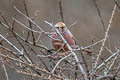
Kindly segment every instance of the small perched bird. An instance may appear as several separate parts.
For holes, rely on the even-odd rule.
[[[59,52],[61,54],[66,52],[67,50],[68,52],[68,49],[66,45],[66,44],[63,43],[63,41],[60,36],[56,33],[56,29],[59,30],[59,31],[67,42],[74,50],[75,46],[75,41],[74,41],[72,33],[69,31],[63,22],[58,22],[57,24],[56,22],[55,28],[52,29],[53,34],[51,36],[51,43],[53,47],[54,50]]]

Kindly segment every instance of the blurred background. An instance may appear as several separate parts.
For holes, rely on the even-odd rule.
[[[63,11],[64,19],[65,23],[73,34],[77,41],[77,44],[83,46],[91,45],[93,40],[95,42],[104,38],[104,29],[105,29],[107,28],[110,17],[114,6],[114,1],[112,0],[96,0],[105,24],[105,28],[103,26],[102,24],[96,8],[95,5],[94,0],[61,0],[62,2]],[[60,0],[26,0],[27,5],[29,14],[31,18],[34,17],[35,17],[35,22],[39,25],[46,31],[50,31],[51,29],[48,24],[44,23],[45,20],[54,24],[59,21],[61,21],[61,18],[59,12],[59,6],[58,1]],[[24,23],[26,23],[26,22],[25,18],[18,13],[14,8],[15,5],[21,12],[25,13],[23,1],[25,0],[0,0],[0,12],[2,12],[7,18],[9,22],[12,22],[12,17],[17,17],[17,19]],[[110,29],[109,36],[109,48],[113,51],[115,51],[115,47],[119,46],[120,40],[120,21],[120,11],[118,10],[116,10],[115,15],[113,19],[112,26]],[[10,80],[24,80],[23,76],[19,74],[17,76],[15,71],[9,70],[10,71],[9,74]],[[41,40],[44,45],[50,48],[51,48],[51,45],[48,38],[46,36],[42,36]],[[16,24],[15,28],[16,32],[20,33],[22,36],[21,31],[26,31],[26,29],[17,24]],[[6,80],[2,65],[0,65],[0,80]],[[0,26],[0,33],[4,35],[10,32],[9,31],[1,26]],[[69,26],[73,24],[75,22],[77,23],[70,27]],[[99,47],[95,49],[100,49]],[[38,36],[38,34],[35,35]],[[36,29],[38,28],[33,28]],[[104,54],[103,56],[105,56]],[[8,67],[7,69],[9,69]],[[27,76],[26,78],[28,78]],[[35,16],[36,15],[38,16]]]

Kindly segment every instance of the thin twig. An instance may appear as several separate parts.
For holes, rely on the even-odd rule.
[[[103,62],[99,65],[98,65],[94,71],[94,73],[99,69],[104,66],[106,65],[106,63],[110,61],[110,59],[111,61],[113,57],[115,57],[119,52],[120,54],[120,50],[119,49],[114,53],[112,53],[114,54],[109,57]]]
[[[73,54],[70,54],[66,56],[59,60],[55,66],[54,67],[52,71],[50,72],[53,73],[54,73],[55,70],[62,60],[63,60],[72,55]],[[50,75],[48,78],[50,78],[52,76]]]
[[[23,52],[20,50],[14,45],[3,36],[0,34],[0,37],[5,40],[8,44],[16,50],[18,51],[18,54],[23,55]]]
[[[105,75],[108,74],[111,69],[115,63],[115,62],[117,59],[120,53],[120,51],[115,57],[112,62],[110,66],[109,66],[107,70],[105,70]]]
[[[24,4],[25,10],[27,17],[30,17],[28,11],[27,7],[26,0],[24,0]],[[32,36],[34,45],[36,45],[35,37],[33,31],[31,31]],[[28,19],[29,25],[29,26],[32,30],[32,24]],[[30,31],[28,31],[27,39],[26,39],[27,41],[30,34]]]
[[[7,25],[9,25],[9,24],[5,18],[5,17],[0,11],[0,14],[3,19]],[[10,27],[10,26],[7,27],[11,28]]]
[[[111,74],[107,75],[104,75],[97,78],[96,80],[104,80],[108,79],[109,80],[113,80],[112,77],[113,79],[113,75],[109,75]]]
[[[2,60],[3,67],[7,80],[9,80],[8,74],[4,63],[3,62]]]
[[[23,41],[31,45],[34,45],[32,42],[27,40],[27,41],[21,36],[20,35],[9,28],[8,25],[4,24],[1,20],[0,23],[1,24],[9,30],[16,36],[18,37]],[[42,45],[36,44],[35,46],[43,49],[48,50],[48,48]]]
[[[3,67],[7,80],[9,80],[8,74],[6,68],[6,67],[4,63],[3,58],[1,56],[2,64]],[[0,49],[0,53],[1,55],[1,51]]]
[[[86,69],[87,75],[88,76],[89,76],[89,68],[84,56],[84,54],[81,54],[82,59]],[[82,53],[82,52],[81,51],[81,53]],[[90,77],[88,77],[88,78],[89,78]]]
[[[30,73],[23,71],[17,70],[16,72],[20,74],[26,75],[29,76],[35,77],[39,78],[43,80],[46,79],[44,80],[48,79],[44,77],[36,74],[34,73]]]
[[[78,48],[78,50],[82,50],[90,48],[104,41],[104,39],[100,40],[88,46],[84,47]]]
[[[119,10],[120,10],[120,4],[116,1],[118,0],[114,0],[115,3]]]
[[[97,12],[100,18],[103,28],[103,29],[105,33],[105,24],[102,16],[100,10],[96,1],[97,0],[93,0],[96,8],[97,10]]]
[[[14,18],[11,18],[14,20],[25,28],[36,33],[42,34],[40,33],[42,33],[41,31],[37,31],[32,29],[28,27],[24,24],[22,23],[18,20]],[[47,32],[43,32],[43,33],[49,37],[50,38],[55,40],[59,40],[60,39],[56,39],[50,36],[51,34],[55,34],[56,33]],[[33,45],[36,46],[38,44]]]
[[[1,45],[0,44],[0,48],[1,48],[5,50],[13,55],[18,58],[20,57],[17,55],[18,53],[11,50]]]
[[[48,57],[49,57],[54,55],[60,52],[60,51],[63,47],[65,44],[61,44],[61,46],[57,51],[52,54],[48,55],[36,55],[39,57],[45,57],[43,58]],[[70,51],[66,52],[67,53]],[[64,52],[64,54],[65,54],[65,53]]]
[[[34,68],[39,71],[43,72],[56,78],[61,79],[61,77],[58,77],[58,76],[47,71],[36,66],[34,65],[36,64],[31,64],[24,62],[26,61],[21,61],[20,59],[16,59],[9,56],[3,55],[5,54],[0,54],[1,57],[7,58],[11,60],[19,62],[26,65]]]
[[[63,60],[72,55],[73,54],[70,54],[60,59],[55,66],[51,72],[52,73],[54,73],[55,70],[62,60]]]
[[[25,59],[30,63],[34,62],[32,60],[26,50],[25,50],[24,46],[21,43],[18,38],[18,40],[14,33],[13,34],[15,36],[16,39],[19,43],[21,45],[25,52],[26,52],[27,56],[23,55]],[[12,28],[7,21],[5,16],[1,14],[2,17],[6,23],[8,27],[12,29]],[[22,52],[24,52],[21,50]],[[27,57],[28,56],[28,57]],[[29,58],[28,58],[29,57]]]
[[[42,33],[42,32],[34,30],[28,27],[24,24],[22,23],[18,20],[14,18],[12,18],[12,19],[24,27],[30,31],[37,33]]]
[[[60,36],[64,43],[65,45],[66,43],[66,47],[67,46],[69,50],[72,54],[73,55],[78,66],[84,76],[84,79],[87,80],[88,80],[88,76],[87,76],[85,71],[84,70],[82,66],[79,62],[79,60],[76,54],[71,47],[67,42],[60,32],[59,31],[58,29],[55,29],[57,34]],[[54,27],[51,23],[47,22],[48,23],[53,27]]]
[[[59,0],[59,7],[60,11],[59,11],[62,21],[63,23],[64,21],[63,11],[62,8],[62,4],[61,0]]]
[[[46,34],[46,32],[38,25],[31,19],[24,14],[18,9],[17,10],[16,6],[14,6],[14,9],[19,13],[25,17],[27,19],[34,25],[42,32]]]
[[[115,12],[116,8],[116,5],[114,5],[114,8],[112,12],[111,18],[110,18],[108,26],[106,31],[105,32],[104,41],[103,41],[99,52],[97,56],[97,58],[95,62],[94,68],[96,68],[97,65],[100,57],[102,53],[102,52],[104,49],[105,43],[107,39],[108,35],[111,25],[111,23],[112,23]]]
[[[116,77],[120,69],[120,64],[119,64],[114,74],[114,79]]]
[[[43,64],[45,66],[46,70],[50,72],[50,71],[46,64],[40,56],[39,59]],[[32,52],[37,56],[38,55],[36,51],[31,47],[28,45],[27,46],[32,50],[30,51],[34,51]]]

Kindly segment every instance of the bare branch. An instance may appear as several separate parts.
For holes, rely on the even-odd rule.
[[[0,23],[1,24],[13,33],[15,37],[16,36],[19,37],[21,40],[31,45],[35,45],[30,41],[26,40],[21,36],[17,33],[10,29],[8,25],[4,24],[1,20]],[[35,46],[43,49],[48,50],[48,48],[42,45],[36,44]],[[26,27],[25,25],[24,27]]]
[[[21,61],[20,59],[16,59],[9,56],[3,55],[5,54],[0,54],[1,57],[7,58],[11,60],[19,62],[28,66],[35,68],[37,70],[48,74],[59,79],[61,79],[61,77],[58,77],[58,76],[47,71],[38,67],[33,64],[26,63],[25,61]]]
[[[111,25],[111,23],[112,23],[115,12],[117,6],[115,5],[114,4],[114,8],[112,12],[111,19],[110,17],[109,23],[107,29],[105,33],[104,40],[102,43],[102,45],[100,49],[98,56],[97,54],[97,59],[96,59],[94,68],[96,68],[97,65],[100,57],[102,53],[102,52],[104,49],[105,43],[107,39],[108,35]]]
[[[6,67],[4,63],[3,58],[1,56],[2,64],[3,67],[7,80],[9,80],[8,74],[6,68]],[[1,55],[1,51],[0,49],[0,53]]]
[[[59,4],[60,14],[62,21],[63,22],[64,22],[64,18],[63,13],[62,4],[61,0],[59,0]]]
[[[120,53],[120,51],[115,57],[112,62],[110,66],[109,66],[107,70],[104,71],[106,72],[104,72],[106,76],[108,73],[109,73],[115,63],[115,62],[117,59]]]
[[[23,52],[20,50],[18,48],[5,38],[3,38],[5,37],[0,34],[0,37],[5,40],[8,44],[16,50],[18,51],[18,54],[23,55]]]
[[[79,60],[76,54],[71,47],[67,42],[59,31],[60,30],[55,29],[57,34],[61,37],[64,43],[65,45],[66,43],[66,45],[74,57],[79,68],[84,76],[84,79],[87,80],[88,80],[88,78],[85,71],[84,70],[82,66],[79,62]],[[48,23],[53,27],[53,25],[51,23],[47,22]]]
[[[72,55],[73,54],[70,54],[66,56],[59,60],[55,66],[54,67],[52,71],[50,72],[53,73],[54,73],[55,70],[62,60],[63,60],[68,57]],[[52,76],[47,77],[50,78]]]
[[[99,69],[104,66],[106,65],[106,63],[110,61],[110,59],[111,61],[113,57],[114,58],[119,52],[120,54],[120,50],[119,49],[114,53],[112,53],[114,54],[109,57],[103,62],[99,65],[98,65],[94,71],[94,73]]]
[[[101,14],[100,10],[96,1],[97,0],[93,0],[96,8],[97,10],[98,15],[100,18],[103,28],[103,29],[105,33],[105,24],[103,20],[103,18]]]
[[[16,6],[14,6],[15,10],[22,15],[27,19],[40,30],[41,32],[46,33],[42,28],[38,25],[31,19],[24,14],[18,9],[17,10]]]
[[[116,1],[118,0],[114,0],[115,3],[119,10],[120,10],[120,4]]]

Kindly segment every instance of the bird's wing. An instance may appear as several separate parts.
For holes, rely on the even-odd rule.
[[[65,29],[66,31],[70,36],[71,37],[73,38],[73,35],[68,28]]]

